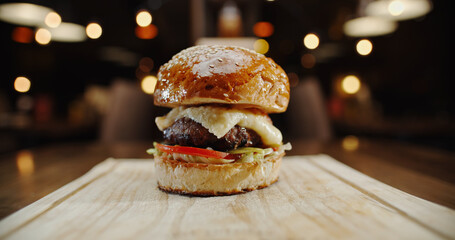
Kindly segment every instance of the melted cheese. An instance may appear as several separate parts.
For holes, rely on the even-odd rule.
[[[172,110],[166,115],[155,119],[156,124],[161,131],[169,127],[177,120],[184,117],[189,118],[199,123],[209,131],[219,138],[223,137],[228,131],[236,125],[254,130],[257,133],[261,136],[263,143],[270,146],[279,145],[282,143],[282,134],[272,123],[267,115],[256,114],[247,110],[205,106],[193,107],[189,108],[179,107]]]

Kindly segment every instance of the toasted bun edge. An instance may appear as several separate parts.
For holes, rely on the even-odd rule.
[[[273,158],[263,162],[243,163],[217,164],[195,163],[191,163],[168,159],[164,157],[155,157],[155,172],[159,189],[167,192],[187,195],[202,196],[213,196],[237,194],[264,188],[274,183],[278,180],[281,163],[284,153]]]

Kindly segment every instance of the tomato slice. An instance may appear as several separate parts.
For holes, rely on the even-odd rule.
[[[172,153],[177,153],[191,155],[209,158],[233,159],[237,157],[233,154],[212,150],[200,148],[193,147],[179,146],[178,145],[172,146],[156,143],[154,147],[163,152]]]

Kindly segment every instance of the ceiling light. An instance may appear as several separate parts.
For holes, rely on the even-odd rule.
[[[346,35],[353,37],[371,37],[389,34],[395,31],[398,25],[396,22],[382,18],[369,16],[367,17],[361,17],[350,20],[345,23],[343,27]]]
[[[348,75],[343,79],[341,83],[342,89],[345,93],[349,94],[353,94],[357,93],[360,89],[361,85],[359,78],[354,75]]]
[[[86,33],[89,38],[94,39],[98,39],[102,34],[102,27],[97,23],[92,22],[94,23],[89,23],[86,28]]]
[[[401,15],[404,11],[404,5],[402,1],[394,0],[395,1],[391,1],[388,5],[388,11],[391,15],[396,16],[397,16]]]
[[[394,0],[390,1],[384,0],[374,1],[368,4],[365,9],[365,13],[369,16],[373,16],[382,17],[394,20],[406,20],[420,17],[425,15],[432,10],[432,5],[430,1],[426,0]]]
[[[31,86],[31,82],[28,78],[21,76],[20,76],[16,78],[14,82],[14,89],[18,92],[25,93],[23,92],[28,92]]]
[[[309,49],[316,49],[319,45],[319,38],[316,34],[312,33],[308,33],[304,38],[303,42],[306,48],[307,47]]]
[[[52,37],[52,35],[48,29],[43,28],[39,28],[36,32],[35,35],[35,39],[38,43],[42,45],[46,45],[51,41]]]
[[[49,12],[46,16],[44,21],[47,26],[53,28],[55,28],[59,26],[61,22],[61,18],[59,14],[55,12]]]
[[[87,36],[86,35],[85,28],[81,25],[73,23],[63,22],[56,28],[48,29],[50,32],[52,36],[52,41],[69,42],[80,42],[86,40]]]
[[[144,27],[145,27],[151,24],[152,22],[152,16],[148,11],[144,10],[138,12],[136,16],[136,22],[139,26]]]
[[[49,8],[43,6],[27,3],[6,3],[4,4],[0,4],[0,20],[14,24],[29,26],[44,26],[44,21],[48,13],[53,12],[53,10]]]
[[[356,49],[358,53],[359,54],[363,56],[369,55],[372,51],[373,50],[373,46],[372,42],[367,39],[363,39],[359,41],[358,41],[356,45]]]

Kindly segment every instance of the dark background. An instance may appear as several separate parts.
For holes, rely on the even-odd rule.
[[[397,31],[389,35],[370,38],[374,45],[373,52],[367,56],[359,56],[354,49],[358,39],[345,36],[342,31],[342,24],[357,14],[358,0],[301,0],[252,1],[238,0],[237,4],[242,14],[244,36],[254,36],[252,28],[256,21],[270,21],[274,26],[274,34],[266,39],[270,44],[270,49],[266,56],[273,58],[290,76],[294,90],[307,78],[317,79],[329,117],[332,137],[337,138],[352,135],[391,139],[454,151],[455,128],[453,124],[455,95],[453,91],[453,38],[448,35],[455,28],[448,1],[433,1],[433,10],[424,17],[400,22]],[[151,73],[156,74],[160,65],[169,60],[174,54],[194,44],[191,34],[193,28],[190,1],[178,0],[147,1],[105,0],[99,1],[78,0],[36,1],[34,3],[51,7],[62,16],[63,21],[84,24],[96,20],[103,28],[102,38],[76,43],[53,42],[43,46],[35,42],[26,44],[14,42],[11,38],[11,33],[16,25],[0,22],[1,65],[0,100],[3,106],[0,130],[3,152],[58,142],[84,141],[97,140],[103,127],[103,114],[97,115],[90,121],[71,125],[71,107],[75,100],[80,99],[89,86],[99,86],[109,88],[116,79],[126,79],[130,82],[139,84],[136,74],[139,59],[146,56],[154,60],[154,66]],[[356,99],[343,99],[344,112],[341,116],[334,113],[331,107],[335,97],[333,84],[341,75],[356,74],[370,91],[370,98],[373,103],[369,109],[356,107]],[[52,101],[50,118],[37,121],[36,108],[25,112],[18,111],[17,100],[24,95],[13,90],[13,83],[16,76],[28,76],[32,82],[31,90],[26,94],[34,99],[43,97]],[[141,9],[149,10],[159,31],[156,38],[148,40],[138,39],[134,33],[136,12]],[[206,37],[217,37],[217,15],[225,1],[219,0],[206,0],[203,13],[207,21],[204,30]],[[125,64],[104,58],[102,52],[113,47],[125,51],[136,57],[136,64]],[[287,119],[292,117],[291,113],[271,115],[276,125],[293,138],[313,137],[292,135],[293,127],[287,124]],[[303,37],[310,32],[317,32],[322,42],[317,50],[307,50],[302,43]],[[316,57],[316,64],[311,70],[301,66],[301,55],[312,52]],[[19,127],[12,124],[17,114],[30,120]],[[150,107],[155,116],[167,110]],[[151,129],[150,139],[159,138],[155,129]]]

